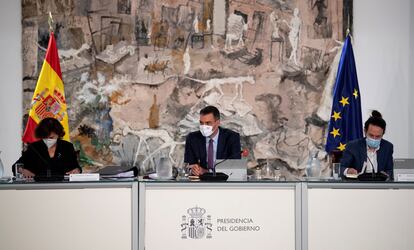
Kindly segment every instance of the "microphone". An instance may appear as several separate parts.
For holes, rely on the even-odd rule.
[[[367,169],[366,167],[364,173],[359,175],[358,178],[358,180],[363,181],[385,181],[389,179],[389,177],[388,175],[381,172],[375,172],[375,169],[373,164],[371,160],[370,160],[368,156],[367,158],[372,168],[372,173],[367,173]]]
[[[375,174],[376,173],[375,170],[374,166],[372,162],[368,156],[367,158],[371,165],[372,169],[372,173]],[[366,173],[366,170],[365,171]]]
[[[51,171],[52,170],[48,167],[47,166],[46,173],[46,177],[50,178],[52,176]]]
[[[226,161],[230,159],[239,159],[242,157],[240,156],[247,157],[248,155],[248,150],[246,149],[243,150],[229,156],[219,162],[215,163],[213,166],[213,173],[209,173],[209,172],[203,174],[199,176],[201,181],[225,181],[230,177],[226,174],[221,172],[216,173],[216,166],[221,164]]]

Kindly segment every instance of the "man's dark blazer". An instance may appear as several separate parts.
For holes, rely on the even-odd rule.
[[[360,139],[354,140],[348,143],[341,159],[341,175],[343,175],[344,170],[347,168],[353,168],[360,172],[362,170],[364,162],[367,161],[367,151],[366,138],[362,138]],[[387,173],[392,179],[393,175],[393,144],[386,140],[381,139],[380,148],[377,153],[378,172],[383,171]],[[369,162],[366,163],[369,164]]]
[[[238,133],[231,130],[219,127],[219,134],[217,146],[216,159],[240,159],[241,157],[240,135]],[[191,164],[195,164],[199,163],[203,168],[207,168],[206,138],[202,135],[200,131],[197,131],[189,133],[186,139],[185,149],[184,162]]]

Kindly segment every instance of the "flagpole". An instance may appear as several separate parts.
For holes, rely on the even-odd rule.
[[[353,38],[351,34],[350,25],[350,15],[348,12],[347,25],[346,35],[345,39],[349,36],[351,40],[352,42],[353,40]]]
[[[347,22],[347,36],[350,32],[350,15],[348,11]]]
[[[350,15],[348,12],[347,21],[347,25],[346,36],[348,36],[348,34],[351,38],[352,40],[352,37],[350,29]]]
[[[53,22],[53,17],[50,11],[49,12],[48,22],[49,26],[49,30],[51,33],[54,32],[53,26],[54,20]]]

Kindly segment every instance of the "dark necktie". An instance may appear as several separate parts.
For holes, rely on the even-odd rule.
[[[208,158],[207,161],[208,167],[209,169],[213,169],[214,167],[214,148],[213,146],[214,140],[212,139],[209,140],[208,151],[208,156],[207,154]]]

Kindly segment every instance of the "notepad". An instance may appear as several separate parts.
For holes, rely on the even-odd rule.
[[[80,174],[70,174],[69,176],[69,180],[70,182],[83,181],[98,181],[100,180],[100,176],[99,173],[84,173]]]

